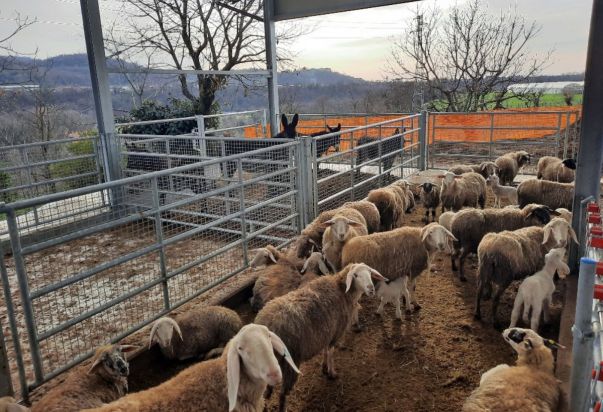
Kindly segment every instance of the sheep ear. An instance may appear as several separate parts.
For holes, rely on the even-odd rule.
[[[268,250],[267,253],[268,251],[268,256],[273,263],[277,263],[277,261],[275,257],[272,252]]]
[[[269,330],[270,341],[271,339],[272,346],[287,362],[296,373],[300,374],[300,371],[293,360],[291,355],[288,350],[286,346],[279,336]]]
[[[427,238],[428,238],[431,233],[431,232],[432,231],[428,230],[424,232],[421,237],[421,241],[424,242],[425,242]]]
[[[89,369],[88,368],[87,374],[90,374],[94,372],[94,370],[102,364],[104,360],[104,355],[101,355],[95,360]]]
[[[346,219],[347,223],[351,226],[356,227],[364,226],[363,224],[354,220],[350,219]]]
[[[568,266],[565,262],[560,262],[561,270],[560,272],[558,269],[558,273],[559,277],[563,279],[567,277],[567,276],[570,272],[570,270]]]
[[[566,347],[551,339],[543,339],[543,341],[544,345],[550,349],[566,349]]]
[[[570,236],[575,243],[579,245],[579,241],[578,241],[576,233],[572,227],[570,227],[568,228]]]
[[[322,223],[323,227],[328,227],[334,224],[334,221],[331,219]]]
[[[351,288],[355,272],[357,265],[353,265],[352,268],[351,266],[346,277],[346,288],[345,292],[347,293],[349,290]]]
[[[444,231],[450,239],[454,241],[458,241],[458,239],[448,230],[444,227],[442,225],[442,230],[444,230]]]
[[[227,386],[229,406],[229,411],[233,411],[236,408],[238,391],[240,379],[240,357],[237,348],[238,340],[233,339],[230,344],[227,354]]]
[[[119,345],[119,348],[122,353],[126,353],[131,352],[140,348],[140,346],[134,345]]]
[[[324,259],[320,259],[318,265],[318,267],[320,271],[323,275],[325,275],[329,273],[329,270],[323,260]]]
[[[552,233],[552,230],[550,226],[545,226],[544,229],[544,233],[543,240],[542,244],[545,245],[547,244]]]
[[[531,351],[533,348],[534,347],[532,342],[530,338],[527,338],[523,340],[522,344],[524,345],[524,349]]]
[[[372,268],[370,268],[371,276],[372,279],[378,281],[387,281],[388,279],[381,274],[376,270]]]
[[[310,258],[307,258],[304,263],[300,271],[301,274],[304,274],[307,269],[308,266],[310,261]]]

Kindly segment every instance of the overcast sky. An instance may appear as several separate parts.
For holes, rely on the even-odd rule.
[[[309,18],[296,21],[308,28],[309,33],[297,39],[292,47],[296,55],[295,64],[301,67],[328,67],[340,72],[368,79],[383,79],[387,74],[386,67],[393,39],[400,35],[417,3],[399,5]],[[490,12],[497,12],[502,8],[516,4],[520,13],[542,26],[539,36],[531,43],[531,49],[542,53],[554,48],[553,60],[545,72],[550,73],[578,72],[584,70],[585,57],[592,0],[486,0]],[[36,17],[38,22],[13,40],[13,46],[22,52],[31,52],[37,49],[39,58],[56,55],[83,52],[85,48],[78,0],[0,0],[0,38],[11,29],[11,17],[17,12],[24,16]],[[105,25],[109,25],[119,7],[119,0],[100,0]],[[465,0],[437,0],[438,7],[445,8]],[[423,1],[427,5],[433,4],[434,0]],[[277,23],[282,30],[285,23]]]

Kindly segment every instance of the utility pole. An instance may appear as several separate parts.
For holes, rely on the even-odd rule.
[[[418,52],[415,70],[413,92],[411,107],[413,113],[417,113],[423,109],[424,103],[424,93],[423,88],[426,75],[424,64],[424,58],[421,46],[423,42],[423,38],[422,34],[423,30],[423,15],[419,14],[416,18],[416,43],[418,47]]]

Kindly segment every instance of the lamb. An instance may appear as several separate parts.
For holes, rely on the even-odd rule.
[[[497,165],[493,162],[489,161],[485,161],[477,165],[458,165],[447,170],[457,175],[465,173],[473,172],[481,174],[486,180],[488,177],[499,173],[499,169]]]
[[[478,246],[485,235],[492,232],[500,232],[504,230],[514,230],[529,226],[538,226],[547,224],[551,219],[551,212],[546,206],[531,204],[522,209],[510,208],[481,210],[477,209],[465,209],[457,213],[452,220],[450,232],[459,240],[454,244],[454,252],[451,257],[452,270],[457,271],[456,258],[459,257],[459,275],[461,281],[466,281],[464,273],[464,263],[468,254],[477,252]]]
[[[575,243],[579,243],[575,233],[567,221],[561,218],[555,218],[543,227],[529,227],[511,231],[505,231],[498,233],[487,233],[478,246],[478,273],[477,292],[474,316],[477,320],[481,319],[481,301],[485,288],[490,292],[493,283],[498,286],[492,300],[492,318],[494,327],[498,326],[496,316],[500,299],[503,293],[513,280],[519,280],[539,270],[544,264],[544,255],[552,248],[567,247],[570,237]]]
[[[498,173],[502,185],[508,186],[512,185],[513,182],[520,169],[525,165],[530,163],[531,157],[529,153],[525,151],[518,151],[504,154],[496,159],[495,162],[499,169]]]
[[[565,248],[553,248],[545,256],[545,263],[542,269],[524,280],[519,287],[514,303],[511,319],[510,327],[516,327],[521,309],[523,308],[523,321],[530,324],[530,328],[537,332],[539,326],[541,311],[543,314],[545,323],[549,323],[549,305],[552,301],[552,296],[555,289],[554,276],[556,272],[562,280],[570,271],[568,266],[563,260],[565,253]]]
[[[230,339],[238,333],[243,324],[238,314],[232,310],[221,306],[198,307],[182,313],[173,318],[165,317],[159,319],[154,323],[150,333],[149,342],[149,349],[154,343],[158,344],[164,357],[181,361],[192,358],[208,358],[220,354],[223,348]]]
[[[396,227],[404,215],[406,208],[405,199],[405,195],[401,188],[397,187],[386,187],[370,191],[367,197],[367,200],[376,206],[380,215],[380,231],[388,231]]]
[[[436,218],[436,210],[440,202],[440,194],[439,187],[429,182],[427,182],[420,185],[421,192],[420,193],[420,198],[423,205],[425,209],[425,215],[424,222],[429,224],[429,212],[431,211],[432,220],[435,222]]]
[[[256,281],[253,288],[253,296],[250,301],[252,309],[257,313],[268,302],[273,299],[288,293],[304,285],[322,274],[329,274],[322,252],[313,252],[308,259],[304,262],[296,257],[285,255],[274,264],[266,268],[261,272]]]
[[[137,346],[127,345],[106,345],[97,349],[92,361],[91,367],[87,370],[79,368],[69,374],[65,382],[53,388],[32,407],[32,412],[74,412],[82,409],[98,407],[118,399],[126,394],[128,389],[127,377],[129,373],[129,366],[124,354],[138,348]]]
[[[322,248],[325,258],[327,262],[335,272],[341,270],[341,251],[344,244],[354,237],[368,234],[365,221],[361,214],[353,209],[343,209],[331,219],[323,224],[327,227],[323,235]],[[340,213],[345,210],[346,214]]]
[[[432,256],[438,251],[451,251],[451,241],[457,240],[450,232],[437,223],[432,223],[422,228],[404,227],[387,232],[355,237],[344,245],[342,253],[342,265],[347,265],[351,263],[364,263],[374,268],[389,280],[394,280],[401,277],[408,277],[408,287],[402,289],[406,300],[406,313],[411,314],[411,301],[416,311],[421,307],[416,301],[414,294],[416,279],[425,269],[430,270]]]
[[[518,200],[520,208],[529,203],[537,203],[545,205],[552,209],[563,208],[572,211],[572,206],[574,194],[574,183],[559,183],[546,180],[530,179],[521,183],[518,187]]]
[[[392,281],[388,280],[378,282],[376,289],[376,295],[380,300],[380,304],[376,312],[382,316],[385,304],[392,303],[395,307],[396,312],[395,313],[397,319],[402,319],[402,314],[400,304],[400,299],[404,290],[407,290],[407,280],[409,279],[405,276],[396,279]]]
[[[363,293],[373,297],[375,290],[371,278],[378,281],[386,279],[374,269],[362,263],[348,265],[335,275],[322,277],[297,290],[273,300],[264,307],[256,317],[255,323],[266,326],[280,336],[290,350],[292,360],[297,364],[304,362],[324,351],[323,372],[330,378],[336,378],[333,356],[335,346],[357,315],[358,301]],[[283,383],[281,387],[279,411],[284,412],[286,408],[287,397],[296,382],[297,376],[289,367],[283,367]]]
[[[313,246],[319,247],[322,243],[322,237],[325,229],[324,222],[332,218],[339,210],[339,208],[322,212],[319,216],[302,231],[296,242],[294,247],[297,251],[298,258],[304,258],[309,256]],[[354,209],[361,213],[365,219],[368,232],[372,233],[380,230],[380,216],[379,211],[376,206],[372,202],[365,200],[350,202],[344,203],[341,208]]]
[[[0,398],[0,412],[28,412],[30,408],[28,408],[17,403],[17,402],[14,398],[9,396],[5,396]]]
[[[468,206],[475,207],[479,204],[482,209],[485,207],[486,199],[486,180],[480,175],[473,172],[469,173],[465,173],[459,176],[447,171],[444,175],[439,176],[443,179],[440,191],[441,209],[442,213],[449,209],[454,211],[458,211],[464,206]]]
[[[544,156],[538,161],[537,170],[537,178],[545,180],[554,181],[562,183],[570,183],[574,181],[575,175],[576,163],[574,159],[568,158],[562,160],[556,157],[548,156]]]
[[[464,404],[461,412],[488,412],[531,411],[552,412],[557,410],[561,394],[559,383],[554,374],[554,360],[551,348],[560,348],[558,344],[551,340],[545,340],[532,330],[517,328],[510,328],[503,331],[503,337],[512,347],[518,355],[516,366],[499,365],[488,371],[482,376],[479,387],[474,390]]]
[[[129,395],[117,401],[90,411],[107,412],[135,411],[140,412],[165,411],[191,412],[200,410],[215,411],[260,412],[264,409],[263,393],[268,385],[277,385],[282,379],[283,374],[274,353],[282,355],[289,366],[288,374],[300,373],[286,346],[279,336],[264,326],[255,324],[247,324],[229,342],[220,358],[194,364],[161,385]]]
[[[501,186],[499,177],[496,175],[492,175],[486,180],[490,185],[495,198],[494,207],[501,208],[503,199],[513,205],[518,204],[517,188],[510,186]]]

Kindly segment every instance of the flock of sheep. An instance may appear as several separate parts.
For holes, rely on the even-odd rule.
[[[262,411],[275,386],[280,385],[279,410],[286,411],[288,395],[296,382],[301,364],[322,353],[324,357],[322,372],[329,378],[337,377],[334,359],[335,346],[350,327],[362,328],[358,316],[362,294],[380,299],[379,314],[387,303],[394,304],[396,317],[402,318],[401,301],[403,297],[407,315],[421,307],[415,296],[416,280],[423,272],[431,270],[431,262],[436,253],[450,253],[453,268],[464,281],[464,261],[469,254],[477,252],[478,264],[475,319],[481,319],[480,300],[492,297],[492,318],[495,325],[500,296],[513,281],[525,278],[518,291],[509,326],[502,336],[519,355],[515,366],[499,365],[483,374],[479,385],[466,401],[462,411],[554,411],[559,400],[559,385],[553,374],[554,360],[551,349],[558,345],[537,335],[541,312],[548,322],[555,272],[562,278],[570,271],[563,260],[569,242],[578,240],[569,223],[574,161],[545,157],[538,164],[538,178],[525,181],[516,188],[511,185],[521,167],[531,160],[528,152],[513,152],[477,166],[457,166],[441,176],[441,185],[429,181],[418,186],[418,197],[425,208],[425,227],[405,227],[406,214],[415,207],[415,193],[407,181],[401,180],[370,192],[365,200],[345,203],[341,207],[321,213],[285,251],[269,246],[257,250],[251,265],[259,272],[250,304],[257,313],[254,322],[245,326],[235,311],[221,307],[202,307],[171,318],[161,318],[152,325],[148,345],[158,344],[164,357],[177,361],[193,358],[202,360],[157,387],[127,395],[128,364],[124,354],[131,346],[112,345],[99,348],[88,371],[77,370],[33,405],[32,412],[108,411]],[[499,208],[486,208],[486,185],[490,184]],[[532,329],[516,328],[520,315]],[[442,213],[436,224],[436,211],[440,205]],[[512,204],[500,209],[502,201]]]

